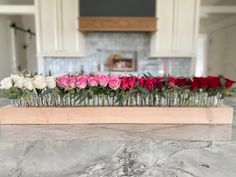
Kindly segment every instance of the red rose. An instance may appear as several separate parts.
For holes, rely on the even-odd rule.
[[[142,77],[140,78],[138,78],[138,82],[141,87],[145,88],[146,80],[146,78]]]
[[[155,81],[158,88],[162,88],[163,86],[163,78],[159,77],[155,78],[156,81]]]
[[[212,89],[216,89],[216,88],[220,87],[221,83],[220,85],[220,81],[219,77],[214,77],[210,76],[206,78],[208,79],[207,80],[208,88]]]
[[[176,80],[176,84],[179,88],[180,87],[186,86],[186,79],[182,77],[181,78],[177,78]]]
[[[168,84],[170,87],[174,87],[176,83],[176,78],[172,77],[168,77]]]
[[[233,85],[234,83],[235,85],[235,81],[228,79],[224,79],[226,80],[225,87],[227,89],[231,88]]]
[[[195,91],[195,90],[199,89],[199,85],[198,78],[194,77],[191,82],[191,90]]]
[[[191,89],[194,90],[200,89],[204,89],[208,88],[208,79],[203,77],[194,77],[192,80],[191,85]]]
[[[155,86],[156,80],[155,78],[147,78],[146,81],[146,88],[148,91],[152,91],[153,90]]]
[[[128,87],[129,89],[133,89],[135,87],[136,83],[136,77],[130,77],[126,78],[128,79]]]
[[[199,88],[204,89],[208,88],[208,79],[204,77],[199,77],[198,80]]]
[[[129,86],[128,83],[127,77],[123,76],[125,77],[120,77],[121,83],[120,88],[124,90],[128,89]]]

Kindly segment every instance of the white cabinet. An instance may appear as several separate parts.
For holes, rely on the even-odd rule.
[[[199,13],[200,4],[200,0],[157,0],[157,5],[158,31],[152,35],[151,56],[154,57],[191,57],[195,56],[196,52],[196,45],[198,29],[199,17],[198,13]]]
[[[79,15],[79,9],[78,0],[36,0],[36,5],[37,11],[36,16],[37,34],[38,56],[79,56],[83,55],[83,46],[84,48],[83,41],[84,43],[83,35],[78,30],[78,21],[77,19]]]

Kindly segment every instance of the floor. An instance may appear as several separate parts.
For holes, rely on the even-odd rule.
[[[126,125],[118,125],[90,125],[38,126],[34,125],[30,126],[0,126],[0,177],[149,177],[236,177],[236,124],[230,125]],[[236,98],[228,98],[226,103],[236,107]]]

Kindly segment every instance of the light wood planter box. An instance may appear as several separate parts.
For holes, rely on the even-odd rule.
[[[145,107],[91,107],[69,108],[20,108],[8,106],[0,108],[0,122],[2,125],[25,124],[110,124],[117,123],[121,124],[125,123],[140,124],[204,124],[232,124],[233,118],[233,108],[227,106],[212,108],[193,108],[189,107],[173,108]]]

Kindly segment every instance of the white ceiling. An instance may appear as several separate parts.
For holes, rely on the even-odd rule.
[[[210,14],[210,15],[208,14],[207,18],[202,18],[201,21],[203,24],[207,24],[210,25],[218,22],[235,15],[236,14]],[[228,5],[236,5],[236,0],[201,0],[201,5],[204,6],[223,5],[221,6]]]
[[[0,0],[0,4],[17,4],[15,5],[20,4],[25,4],[29,5],[30,4],[34,4],[34,0]]]
[[[201,0],[201,5],[204,6],[219,5],[236,5],[236,0]]]
[[[220,2],[222,0],[202,0],[201,2],[202,6],[207,6],[214,5]]]
[[[207,18],[201,18],[200,25],[200,29],[206,29],[207,27],[217,23],[221,22],[230,18],[234,16],[236,16],[235,14],[208,14]],[[236,0],[202,0],[202,6],[221,5],[236,5]]]

